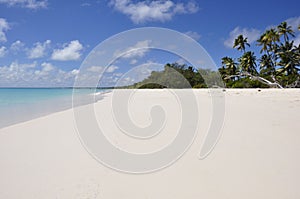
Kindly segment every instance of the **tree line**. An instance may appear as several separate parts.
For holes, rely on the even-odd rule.
[[[274,87],[283,88],[300,87],[300,78],[299,74],[300,60],[300,43],[298,46],[294,45],[295,32],[293,31],[292,27],[287,24],[287,22],[283,22],[276,27],[266,30],[256,42],[256,45],[260,47],[260,52],[257,56],[254,51],[248,50],[251,47],[247,39],[242,35],[240,35],[235,39],[233,47],[242,53],[240,57],[236,59],[229,57],[222,57],[222,66],[219,71],[227,87]],[[300,30],[300,24],[297,29]]]
[[[209,69],[197,69],[192,66],[187,66],[186,64],[172,63],[167,63],[162,71],[152,71],[150,75],[145,79],[143,81],[139,82],[127,87],[128,88],[205,88],[218,85],[218,87],[222,87],[222,82],[220,78],[220,74],[216,71],[213,71]]]
[[[228,88],[268,88],[272,87],[283,88],[293,88],[300,87],[300,43],[297,47],[294,43],[295,33],[292,28],[287,22],[283,22],[276,27],[271,28],[265,31],[255,43],[261,49],[257,56],[254,51],[248,50],[251,48],[247,38],[240,34],[234,41],[233,47],[241,52],[241,56],[237,58],[232,58],[227,56],[222,58],[222,66],[216,71],[205,69],[197,69],[192,66],[188,66],[184,64],[172,63],[165,64],[164,70],[160,71],[152,71],[149,77],[141,81],[125,88],[205,88],[214,86],[219,87],[223,85]],[[298,30],[300,30],[299,24]]]

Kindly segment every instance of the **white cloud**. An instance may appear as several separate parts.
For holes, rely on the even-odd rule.
[[[6,31],[9,29],[10,29],[10,27],[7,21],[5,20],[7,19],[1,18],[0,19],[0,42],[6,42],[7,40],[5,32]]]
[[[295,39],[294,41],[294,45],[298,46],[299,44],[300,46],[300,34],[298,34]]]
[[[75,76],[78,75],[79,71],[78,69],[73,69],[70,73]]]
[[[133,22],[137,24],[152,21],[159,21],[163,22],[166,21],[171,20],[174,15],[179,14],[187,14],[194,13],[198,11],[198,6],[194,1],[190,1],[186,4],[180,3],[175,3],[171,0],[167,0],[163,1],[161,0],[143,1],[135,2],[131,0],[111,0],[109,5],[112,5],[114,9],[130,17]]]
[[[38,42],[34,44],[34,47],[28,50],[28,58],[30,59],[34,59],[44,57],[46,53],[47,47],[48,49],[51,43],[51,41],[49,40],[47,40],[43,43]]]
[[[288,25],[292,26],[293,30],[296,31],[297,30],[299,25],[300,25],[300,17],[292,17],[294,18],[290,18],[285,21],[289,24]]]
[[[88,68],[87,71],[96,73],[100,73],[103,72],[104,67],[100,66],[92,66]]]
[[[45,62],[40,65],[37,64],[37,62],[27,63],[18,63],[18,61],[13,61],[10,65],[6,66],[0,66],[0,86],[20,86],[24,87],[28,86],[30,87],[35,86],[72,86],[75,78],[78,73],[78,69],[74,69],[69,71],[65,71],[60,69],[49,62]]]
[[[139,61],[136,59],[132,59],[130,62],[131,65],[133,65],[137,63]]]
[[[197,32],[190,31],[186,31],[188,32],[183,33],[197,41],[198,40],[201,38],[201,34],[200,36]]]
[[[10,49],[10,50],[14,52],[19,52],[17,51],[23,50],[23,49],[25,45],[24,43],[19,40],[15,41],[15,42],[11,44]]]
[[[49,72],[53,70],[54,68],[54,66],[50,63],[45,62],[40,65],[42,66],[44,71]]]
[[[289,24],[288,25],[292,26],[292,29],[296,32],[294,33],[298,33],[294,39],[294,45],[298,46],[300,43],[300,34],[298,32],[298,27],[300,24],[300,17],[292,17],[294,18],[290,18],[285,21]]]
[[[17,6],[26,8],[30,9],[34,9],[45,8],[47,7],[47,0],[0,0],[0,4],[5,4],[9,6]]]
[[[101,66],[92,66],[88,68],[87,69],[88,72],[99,73],[105,72],[108,73],[112,73],[116,70],[120,68],[119,67],[114,65],[112,65],[106,68]]]
[[[83,48],[82,44],[77,40],[73,40],[68,44],[64,44],[64,47],[61,49],[55,49],[52,54],[51,58],[54,60],[65,61],[73,60],[77,60],[80,59],[81,55],[81,51]]]
[[[112,73],[120,67],[113,65],[110,66],[104,71],[108,73]]]
[[[22,85],[18,83],[22,82],[25,83],[32,78],[32,72],[36,66],[37,64],[36,62],[24,64],[20,64],[16,61],[14,61],[8,66],[4,66],[0,67],[0,86],[22,86]]]
[[[7,48],[5,46],[1,46],[3,47],[0,47],[0,57],[4,57],[7,52]]]
[[[41,69],[39,70],[35,70],[34,73],[36,79],[38,77],[39,78],[43,77],[44,80],[46,76],[47,79],[47,75],[49,77],[52,71],[54,71],[56,68],[50,63],[45,62],[41,64]],[[49,80],[50,82],[50,79]]]
[[[145,56],[145,55],[149,50],[150,45],[151,41],[149,40],[143,40],[145,41],[140,41],[135,44],[135,45],[124,50],[117,50],[114,54],[115,57],[118,58],[120,57],[125,58],[133,58],[140,57],[140,58]]]
[[[242,35],[246,38],[248,38],[248,43],[250,44],[256,41],[259,37],[261,33],[261,31],[257,29],[251,28],[252,29],[246,28],[241,29],[240,27],[236,27],[235,29],[230,32],[229,38],[224,41],[224,45],[227,47],[232,48],[234,44],[234,40],[240,35]]]

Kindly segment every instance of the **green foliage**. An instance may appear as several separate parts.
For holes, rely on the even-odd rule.
[[[220,77],[218,77],[218,72],[207,69],[201,69],[197,70],[191,66],[182,65],[175,63],[169,64],[168,62],[165,66],[163,71],[152,71],[150,76],[142,81],[134,84],[126,88],[149,88],[147,89],[154,88],[206,88],[211,85],[215,85],[219,86],[223,83]],[[215,80],[219,78],[219,81]],[[203,79],[205,78],[207,82]]]
[[[295,46],[293,39],[295,35],[293,28],[283,21],[281,24],[264,32],[257,41],[256,45],[260,47],[260,52],[258,55],[245,48],[250,46],[247,39],[243,35],[239,35],[235,40],[233,46],[242,53],[240,57],[235,59],[230,57],[226,57],[222,58],[222,67],[217,71],[213,71],[206,69],[200,69],[196,70],[193,66],[181,65],[177,63],[170,64],[166,64],[163,71],[153,71],[149,77],[142,81],[126,88],[194,88],[221,87],[225,86],[231,88],[265,88],[277,86],[278,87],[300,87],[300,45]],[[300,30],[300,24],[298,28]]]
[[[264,84],[261,83],[261,82],[254,80],[252,80],[248,77],[240,79],[239,79],[235,81],[231,81],[226,84],[227,87],[232,88],[268,88],[268,86]]]
[[[267,85],[272,86],[275,84],[282,87],[299,86],[300,82],[300,77],[299,73],[300,69],[300,45],[296,47],[291,39],[295,37],[292,27],[287,24],[287,22],[283,22],[275,28],[272,28],[264,32],[257,41],[257,46],[261,46],[260,54],[258,55],[251,51],[246,51],[246,46],[250,46],[247,42],[247,38],[244,38],[243,35],[239,35],[235,40],[233,47],[242,52],[242,56],[236,59],[228,57],[222,58],[222,66],[219,71],[227,87],[241,88],[246,87],[246,88],[255,87],[262,87]]]

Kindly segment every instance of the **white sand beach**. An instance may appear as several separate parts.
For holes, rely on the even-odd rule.
[[[75,123],[73,111],[70,109],[26,122],[0,129],[0,198],[7,199],[113,199],[197,199],[201,198],[210,199],[300,199],[300,193],[300,89],[285,90],[275,89],[228,89],[224,92],[225,98],[225,116],[220,138],[213,151],[204,159],[199,158],[200,151],[211,121],[213,108],[208,89],[193,90],[198,104],[199,122],[197,137],[188,150],[180,159],[168,167],[155,172],[144,174],[133,174],[116,171],[107,167],[100,163],[88,153],[79,138]],[[131,119],[135,121],[136,125],[145,126],[151,122],[149,111],[143,106],[150,107],[153,101],[157,104],[163,105],[167,113],[164,128],[160,134],[150,139],[135,139],[124,134],[118,129],[114,120],[111,102],[114,93],[105,93],[103,99],[94,104],[96,118],[106,136],[111,142],[128,151],[145,153],[162,148],[174,138],[181,124],[181,111],[177,100],[170,90],[138,90],[127,105],[131,111]],[[85,109],[85,105],[77,109]]]

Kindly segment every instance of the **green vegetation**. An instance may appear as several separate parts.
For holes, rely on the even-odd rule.
[[[222,58],[222,66],[219,71],[227,87],[238,88],[273,87],[277,87],[281,88],[286,87],[300,87],[300,77],[299,73],[300,61],[300,45],[296,46],[291,38],[295,37],[292,27],[285,22],[283,22],[275,28],[272,28],[264,32],[257,41],[256,45],[260,47],[260,53],[257,57],[253,51],[246,51],[246,46],[250,47],[246,39],[243,35],[239,35],[235,40],[233,47],[242,52],[242,56],[236,59],[228,57]]]
[[[175,63],[169,64],[168,62],[165,66],[163,71],[152,71],[151,75],[147,78],[140,82],[134,84],[126,88],[206,88],[210,86],[216,85],[221,86],[223,82],[216,82],[217,79],[221,80],[218,72],[207,69],[195,69],[194,67]],[[203,80],[206,79],[206,81]]]
[[[241,52],[241,56],[235,59],[230,57],[222,57],[222,67],[218,69],[218,72],[207,69],[195,69],[193,66],[181,65],[177,63],[170,64],[166,64],[163,71],[152,71],[151,75],[142,81],[124,88],[196,88],[219,87],[224,87],[224,83],[227,88],[270,88],[268,87],[287,88],[300,87],[300,76],[299,72],[300,62],[300,44],[297,46],[294,45],[294,41],[290,39],[295,37],[293,29],[285,22],[283,22],[275,28],[272,28],[265,31],[256,42],[256,45],[260,47],[260,52],[257,56],[254,51],[247,50],[251,47],[244,35],[239,35],[234,42],[233,47]],[[300,31],[300,24],[298,28]]]

